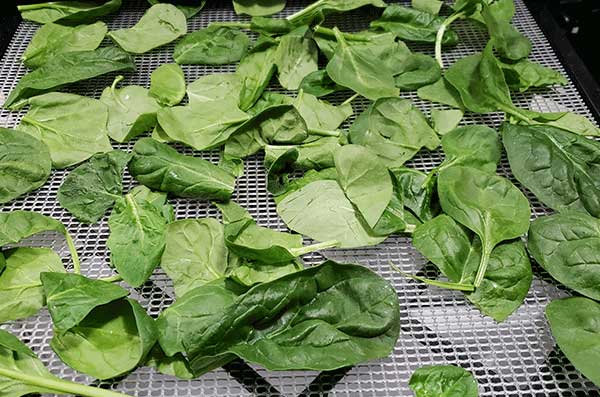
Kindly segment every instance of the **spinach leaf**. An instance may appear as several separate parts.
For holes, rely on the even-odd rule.
[[[553,301],[546,306],[546,316],[550,325],[553,336],[561,350],[578,370],[596,385],[600,385],[600,372],[597,365],[600,355],[598,348],[600,344],[600,330],[597,320],[600,316],[600,303],[581,297],[571,297]]]
[[[561,112],[542,113],[523,109],[519,109],[520,114],[529,118],[529,120],[512,115],[508,115],[508,121],[513,124],[530,125],[542,125],[556,127],[578,135],[589,136],[600,136],[600,129],[591,121],[586,117],[582,115],[567,111]]]
[[[337,241],[328,241],[313,245],[303,246],[303,239],[301,235],[286,233],[259,226],[256,223],[253,219],[242,219],[226,224],[224,233],[225,239],[225,243],[230,251],[243,258],[259,262],[266,265],[287,264],[295,260],[295,258],[318,250],[332,248],[337,245]]]
[[[526,59],[523,59],[515,63],[511,63],[499,62],[509,88],[513,91],[523,92],[535,87],[543,87],[557,84],[562,85],[567,84],[567,79],[559,72],[552,69]]]
[[[175,216],[173,206],[167,202],[167,194],[163,192],[154,192],[145,186],[139,185],[134,188],[129,192],[138,202],[142,201],[146,201],[153,205],[156,209],[160,211],[163,217],[167,222],[167,224],[172,222],[175,220]]]
[[[255,32],[269,36],[274,36],[288,33],[292,31],[296,26],[290,22],[286,19],[257,16],[251,18],[249,29]]]
[[[122,194],[122,181],[124,169],[131,158],[130,154],[119,150],[115,150],[107,153],[95,155],[86,162],[69,173],[58,190],[57,197],[61,206],[83,223],[96,223]]]
[[[298,153],[297,158],[294,159],[291,165],[293,169],[304,170],[314,169],[318,170],[327,168],[334,167],[334,154],[337,149],[341,147],[339,138],[333,137],[322,137],[322,138],[303,144],[294,146],[290,145],[264,145],[265,156],[264,160],[266,168],[271,168],[272,164],[285,153],[290,150],[294,150]]]
[[[195,157],[182,155],[167,145],[158,142],[150,138],[141,138],[133,147],[133,157],[128,166],[130,172],[136,180],[150,188],[156,190],[168,192],[178,197],[188,197],[221,200],[226,201],[231,197],[235,184],[235,178],[225,171],[205,160]]]
[[[34,190],[44,185],[51,173],[51,159],[48,147],[42,142],[30,135],[22,132],[4,128],[0,128],[0,203],[6,203],[24,194]]]
[[[184,350],[193,370],[204,368],[206,361],[232,353],[247,361],[256,363],[270,370],[288,370],[299,369],[330,370],[385,356],[393,349],[399,332],[399,308],[396,293],[389,283],[365,267],[355,265],[326,262],[321,265],[303,270],[266,283],[256,285],[245,293],[238,283],[230,282],[199,287],[189,292],[161,314],[157,321],[160,343],[167,354]]]
[[[334,240],[339,242],[341,248],[348,248],[380,244],[386,237],[375,236],[367,225],[363,225],[360,214],[355,211],[352,204],[336,181],[332,180],[317,180],[288,193],[284,197],[277,205],[277,211],[287,226],[292,230],[321,242]]]
[[[89,279],[78,274],[71,273],[43,272],[40,277],[49,312],[52,318],[55,332],[63,333],[76,326],[96,307],[128,296],[128,291],[118,285],[105,281]]]
[[[418,89],[417,92],[418,97],[424,100],[444,104],[457,109],[463,109],[464,107],[459,93],[443,76],[440,80],[430,85],[424,86]]]
[[[596,258],[600,241],[600,220],[584,213],[574,212],[541,217],[532,222],[528,235],[528,249],[537,262],[557,280],[566,286],[580,293],[593,299],[600,300],[600,262]]]
[[[174,222],[168,225],[166,231],[166,243],[161,262],[161,267],[173,282],[176,295],[180,297],[194,288],[227,276],[230,269],[230,262],[235,262],[225,245],[223,225],[216,220],[211,218],[204,219],[187,219]]]
[[[527,232],[529,225],[530,212],[529,202],[521,192],[507,179],[472,168],[460,166],[452,166],[440,172],[438,180],[438,193],[441,206],[445,213],[477,234],[481,241],[482,247],[482,253],[476,276],[473,284],[476,288],[481,285],[488,266],[490,256],[494,247],[503,241],[516,238]]]
[[[281,86],[289,90],[297,90],[305,76],[318,70],[318,49],[313,39],[305,35],[309,27],[301,27],[283,36],[279,40],[279,44],[274,56],[274,62],[278,70],[278,79]]]
[[[431,366],[424,366],[417,369],[412,375],[409,381],[409,386],[415,393],[416,397],[476,397],[479,395],[478,390],[478,386],[472,374],[464,369],[453,365],[433,365]]]
[[[238,105],[241,110],[246,111],[252,107],[261,96],[264,90],[269,83],[276,68],[275,61],[275,57],[277,50],[276,42],[263,36],[261,36],[255,46],[241,59],[236,72],[242,83]]]
[[[531,42],[512,25],[510,24],[510,20],[514,14],[514,2],[511,0],[499,0],[489,5],[483,0],[482,7],[481,15],[487,27],[491,42],[501,57],[516,61],[527,57],[531,50]]]
[[[233,0],[233,4],[235,12],[239,15],[262,16],[266,16],[278,13],[284,9],[286,4],[286,0]]]
[[[257,129],[256,133],[260,135],[262,141],[269,143],[302,143],[308,136],[308,128],[303,118],[293,105],[287,104],[269,107],[258,114],[249,122],[242,126],[236,131],[236,135],[240,133],[244,133],[247,129]]]
[[[309,24],[316,19],[322,19],[327,15],[333,13],[338,13],[351,11],[368,5],[382,8],[388,5],[382,0],[318,0],[303,9],[287,17],[287,20],[296,25]]]
[[[126,142],[153,128],[156,124],[156,113],[161,107],[154,98],[149,95],[149,91],[143,87],[134,85],[116,89],[116,85],[123,79],[123,76],[117,76],[111,86],[104,89],[100,98],[100,101],[105,104],[108,109],[108,120],[107,125],[108,135],[117,142]]]
[[[179,104],[183,99],[186,93],[185,77],[183,71],[179,65],[175,64],[163,64],[153,71],[151,75],[151,83],[149,91],[150,96],[156,99],[158,103],[164,106],[173,106]]]
[[[232,200],[225,202],[214,202],[213,204],[217,207],[221,214],[224,224],[232,223],[244,219],[252,219],[252,217],[247,210]]]
[[[411,6],[416,9],[420,11],[426,12],[434,15],[438,14],[443,4],[443,1],[437,0],[411,0]]]
[[[101,21],[90,25],[81,25],[74,27],[65,26],[52,23],[48,23],[40,27],[34,35],[25,51],[21,57],[23,64],[29,68],[34,69],[43,65],[59,54],[67,52],[96,50],[104,38],[107,32],[107,25]]]
[[[65,24],[78,24],[95,20],[102,16],[115,12],[120,8],[122,0],[109,0],[103,2],[81,1],[64,1],[48,2],[20,5],[17,7],[20,12],[23,19],[43,24],[54,22]]]
[[[190,146],[197,150],[206,150],[220,146],[230,137],[243,122],[250,119],[249,115],[239,110],[236,103],[231,98],[206,102],[160,109],[157,114],[158,122],[165,133],[172,139]]]
[[[499,322],[503,321],[522,304],[528,292],[532,279],[532,271],[523,242],[517,241],[499,245],[491,253],[488,267],[480,286],[472,292],[472,285],[481,257],[481,244],[479,239],[473,235],[447,215],[441,215],[418,226],[413,234],[413,244],[426,258],[436,265],[452,284],[447,285],[426,281],[431,284],[465,291],[466,298],[474,304],[483,313],[493,318]]]
[[[127,194],[124,199],[118,199],[108,221],[110,234],[106,244],[111,253],[111,263],[127,283],[134,287],[138,287],[148,280],[155,268],[159,265],[161,256],[165,247],[166,221],[161,212],[151,203],[141,198],[136,198],[131,194]],[[131,255],[132,251],[140,254]]]
[[[469,125],[457,128],[443,136],[441,140],[441,145],[445,155],[445,159],[437,168],[438,171],[453,166],[458,165],[475,168],[481,171],[494,175],[501,156],[501,145],[497,132],[491,128],[483,125]]]
[[[107,134],[106,126],[108,117],[107,107],[98,100],[77,95],[56,92],[46,94],[32,98],[26,101],[31,105],[30,109],[22,119],[18,129],[30,134],[46,144],[50,152],[53,167],[60,169],[74,165],[86,160],[96,153],[103,153],[112,150]]]
[[[137,54],[141,54],[171,42],[186,33],[187,29],[186,16],[178,9],[174,5],[167,3],[161,3],[151,6],[138,22],[131,28],[120,29],[108,32],[108,37],[112,39],[117,45],[127,52]]]
[[[306,75],[301,82],[298,89],[301,90],[305,93],[313,95],[316,97],[321,97],[339,91],[345,90],[345,88],[338,85],[329,77],[326,70],[316,70]]]
[[[546,126],[525,126],[504,124],[501,130],[503,142],[512,171],[518,181],[528,189],[542,202],[548,206],[560,212],[574,210],[587,212],[594,216],[600,216],[600,181],[597,170],[600,166],[600,143],[568,132],[558,128]]]
[[[242,263],[238,266],[233,268],[229,276],[238,283],[245,286],[250,287],[257,284],[269,282],[295,272],[303,270],[304,266],[301,260],[297,259],[289,263],[267,264],[259,262]]]
[[[173,57],[177,64],[201,64],[216,65],[227,64],[239,61],[245,54],[249,45],[249,39],[247,35],[238,29],[221,26],[210,25],[206,28],[186,35],[176,44],[173,54]]]
[[[441,78],[441,70],[434,58],[424,54],[415,53],[408,56],[401,69],[395,71],[397,72],[394,77],[395,85],[403,91],[412,91],[424,86],[434,83]]]
[[[95,308],[76,326],[63,333],[55,333],[50,345],[55,352],[64,363],[76,370],[102,380],[109,379],[122,375],[134,369],[142,362],[157,340],[157,332],[154,320],[150,317],[137,301],[130,299],[121,299]]]
[[[445,109],[431,108],[430,115],[432,126],[439,135],[443,135],[447,134],[457,128],[464,115],[463,111],[458,109]]]
[[[353,114],[353,110],[350,103],[345,103],[338,106],[335,106],[323,100],[318,99],[316,96],[300,91],[294,103],[300,114],[305,121],[307,126],[311,132],[316,135],[336,135],[331,133],[339,127],[345,120]]]
[[[76,248],[70,235],[63,224],[59,221],[50,217],[34,212],[18,210],[16,211],[0,213],[0,247],[10,244],[16,244],[29,237],[41,232],[54,231],[63,234],[71,255],[75,271],[78,272],[80,263]]]
[[[397,190],[397,194],[402,197],[403,206],[409,209],[420,222],[424,222],[433,218],[439,211],[439,207],[435,201],[435,196],[436,188],[435,179],[428,178],[428,175],[418,170],[405,167],[401,167],[391,170],[394,177],[394,183]]]
[[[179,2],[175,1],[173,3],[188,19],[192,17],[201,11],[204,7],[206,3],[206,0],[196,0],[194,1],[181,1],[180,4],[176,4]],[[162,1],[160,0],[148,0],[151,5],[158,4]],[[193,3],[199,3],[196,5]]]
[[[233,73],[222,73],[218,74],[211,74],[203,76],[191,83],[187,87],[187,94],[189,102],[192,106],[196,104],[227,99],[231,97],[238,97],[242,86],[242,82],[239,76]]]
[[[119,71],[134,71],[135,67],[132,57],[125,52],[115,47],[104,47],[91,51],[77,51],[58,54],[42,66],[22,77],[3,104],[5,108],[14,109],[24,106],[25,99],[57,89],[68,84],[88,79],[112,72]]]
[[[5,268],[0,275],[0,322],[25,318],[34,315],[45,305],[46,301],[40,278],[40,272],[65,272],[61,259],[54,251],[48,248],[40,248],[20,247],[3,252],[6,261]]]
[[[160,373],[176,377],[180,379],[191,380],[200,376],[194,373],[193,373],[188,361],[183,355],[179,353],[169,358],[162,350],[157,343],[152,349],[145,362],[144,366],[154,367]]]
[[[344,37],[338,29],[334,28],[336,38],[338,45],[332,58],[327,65],[326,70],[331,79],[336,83],[342,86],[350,88],[359,94],[369,99],[374,100],[384,97],[391,97],[399,95],[399,90],[395,87],[392,70],[384,66],[373,51],[369,51],[370,47],[359,49],[355,46],[349,45]]]
[[[387,169],[375,154],[365,148],[358,145],[345,145],[335,152],[334,159],[339,183],[345,194],[360,213],[370,227],[374,227],[388,205],[393,195],[393,184]]]
[[[370,105],[368,109],[359,116],[351,127],[349,133],[350,142],[365,146],[375,152],[389,168],[399,167],[412,157],[424,146],[431,150],[435,149],[440,143],[436,133],[429,125],[426,118],[419,109],[414,106],[410,100],[397,98],[382,98]]]
[[[435,43],[437,31],[444,21],[444,18],[430,13],[399,5],[390,5],[384,11],[381,18],[370,23],[371,28],[387,31],[392,33],[401,39],[421,43]],[[448,28],[443,35],[442,43],[445,45],[453,45],[458,43],[459,39],[457,33]]]

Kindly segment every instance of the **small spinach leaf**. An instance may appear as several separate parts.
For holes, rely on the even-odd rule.
[[[190,33],[184,36],[176,45],[173,54],[173,59],[179,64],[199,64],[216,65],[227,64],[239,61],[245,54],[249,45],[249,38],[245,33],[238,29],[221,26],[209,25],[207,28]]]
[[[409,381],[409,386],[415,393],[416,397],[476,397],[479,395],[478,390],[478,386],[472,374],[462,368],[451,365],[433,365],[431,366],[425,366],[418,369],[413,373]]]
[[[432,108],[430,113],[433,129],[440,135],[444,135],[450,132],[456,128],[462,119],[464,115],[463,111],[459,109],[444,109]]]
[[[269,83],[276,68],[275,61],[275,57],[277,49],[276,42],[264,36],[261,36],[253,49],[251,49],[245,57],[241,59],[236,72],[242,83],[238,105],[241,110],[246,111],[250,109],[261,96],[264,90]]]
[[[501,156],[501,145],[497,132],[491,128],[483,125],[470,125],[457,128],[443,136],[441,143],[442,148],[445,154],[445,159],[437,169],[440,170],[457,165],[474,168],[494,175]]]
[[[345,88],[338,85],[328,75],[326,70],[316,70],[306,75],[300,84],[299,89],[308,94],[314,95],[316,97],[321,97],[339,91],[345,90]]]
[[[153,71],[151,75],[151,83],[149,91],[149,95],[155,98],[162,106],[173,106],[179,104],[183,99],[186,93],[185,77],[183,71],[179,65],[175,64],[163,64]]]
[[[440,80],[430,85],[424,86],[418,89],[417,92],[418,97],[424,100],[444,104],[457,109],[463,109],[464,107],[459,93],[443,76]]]
[[[117,11],[121,6],[122,0],[110,0],[101,2],[84,1],[80,2],[66,1],[45,2],[39,3],[19,5],[18,8],[23,19],[43,24],[54,22],[65,24],[78,24],[95,20],[103,16]]]
[[[567,84],[567,79],[559,72],[552,69],[526,59],[523,59],[515,63],[511,63],[499,62],[505,77],[506,81],[510,89],[513,91],[523,92],[535,87],[543,87],[557,84],[562,85]]]
[[[206,0],[201,0],[187,1],[183,0],[179,2],[175,1],[171,2],[189,19],[201,11],[204,7],[206,3]],[[162,2],[161,0],[146,0],[153,5],[158,4]]]
[[[235,12],[239,15],[262,16],[266,16],[278,13],[284,9],[286,4],[286,0],[233,0],[233,4]]]

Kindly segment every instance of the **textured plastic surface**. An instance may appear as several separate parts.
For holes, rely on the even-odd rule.
[[[501,324],[483,316],[464,299],[461,293],[421,285],[401,276],[388,265],[392,262],[406,272],[436,277],[436,273],[412,247],[407,237],[393,237],[377,247],[323,252],[327,257],[341,261],[360,263],[371,268],[392,282],[398,292],[401,310],[401,335],[393,354],[386,359],[328,373],[304,372],[272,372],[237,361],[192,381],[184,381],[162,375],[149,368],[141,368],[123,378],[101,385],[136,396],[319,396],[328,394],[338,396],[411,396],[407,380],[417,367],[434,364],[457,364],[475,374],[483,396],[598,396],[600,392],[593,384],[581,376],[555,346],[543,313],[544,307],[549,301],[569,294],[536,265],[533,284],[523,306]],[[83,273],[92,277],[113,275],[106,246],[108,235],[107,216],[98,225],[81,225],[57,204],[56,193],[67,173],[58,170],[41,189],[2,207],[1,211],[24,209],[37,211],[61,220],[73,235],[82,260]],[[277,216],[274,203],[265,189],[265,176],[260,155],[247,160],[245,176],[239,179],[234,198],[263,225],[284,230],[285,226]],[[45,309],[38,316],[3,325],[31,347],[56,375],[79,382],[95,384],[93,379],[77,373],[60,362],[49,346],[52,335],[51,319]],[[537,110],[556,111],[565,108],[589,116],[589,111],[572,83],[566,86],[513,95],[517,104]],[[0,95],[6,97],[26,70],[18,61],[37,28],[34,23],[23,22],[16,32],[0,64]],[[514,24],[533,41],[532,59],[564,73],[560,62],[524,5],[518,0]],[[172,302],[172,290],[169,279],[158,269],[149,282],[131,293],[155,317]],[[136,58],[137,72],[127,74],[123,84],[149,85],[150,73],[161,64],[171,62],[173,45],[169,45]],[[487,33],[461,21],[454,25],[461,38],[461,44],[443,54],[447,65],[459,58],[482,49],[487,39]],[[211,22],[245,19],[235,15],[229,2],[214,2],[189,21],[189,32],[205,27]],[[177,218],[218,217],[218,211],[207,202],[193,200],[173,199]],[[119,14],[105,19],[111,29],[129,27],[138,20],[147,6],[146,2],[128,1]],[[365,9],[331,19],[343,30],[362,30],[376,13]],[[68,91],[98,98],[103,88],[111,84],[114,74],[68,87]],[[184,66],[187,81],[192,82],[203,74],[235,71],[235,64],[221,67],[201,66]],[[427,171],[440,163],[443,154],[437,152],[422,152],[408,165]],[[45,235],[31,240],[28,244],[52,246],[68,259],[68,252],[62,236]],[[501,121],[501,115],[470,115],[464,119],[463,123],[483,123],[496,127]],[[23,113],[0,110],[0,126],[15,127]],[[418,99],[415,93],[401,93],[402,97],[411,98],[428,115],[431,105]],[[550,212],[529,194],[534,217]],[[297,11],[307,2],[290,2],[283,15]],[[218,153],[194,153],[217,163]],[[432,46],[413,46],[413,50],[432,54]],[[357,115],[368,103],[358,99],[354,104]],[[317,254],[305,258],[307,263],[317,263],[324,259]],[[504,159],[498,171],[510,177],[508,165]],[[346,93],[327,98],[334,103],[342,102]],[[125,191],[134,186],[131,177],[125,174]],[[113,145],[127,150],[131,145]]]

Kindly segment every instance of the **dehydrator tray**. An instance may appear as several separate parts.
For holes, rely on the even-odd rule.
[[[55,355],[49,345],[52,334],[51,318],[45,308],[35,317],[0,325],[12,332],[33,349],[52,372],[62,378],[112,389],[136,396],[340,396],[413,396],[408,387],[408,379],[414,370],[424,365],[441,364],[459,365],[472,372],[478,380],[481,396],[600,396],[600,390],[578,373],[555,345],[543,313],[546,303],[570,294],[534,263],[534,280],[523,305],[500,325],[471,306],[460,292],[426,286],[402,276],[391,267],[390,262],[405,272],[436,278],[437,274],[412,246],[409,238],[396,236],[375,247],[327,251],[304,257],[307,264],[319,263],[326,257],[339,261],[359,263],[372,269],[390,281],[397,290],[401,313],[401,334],[393,353],[385,359],[330,372],[300,371],[271,372],[239,360],[190,381],[178,380],[145,367],[114,381],[100,383],[67,367]],[[56,193],[68,171],[55,171],[49,181],[40,189],[3,206],[0,211],[6,212],[20,209],[36,211],[61,220],[73,236],[82,262],[82,273],[94,277],[112,276],[106,242],[109,234],[106,215],[99,224],[83,225],[58,205]],[[246,160],[244,176],[238,180],[234,200],[249,210],[260,225],[285,230],[285,226],[276,214],[274,202],[266,190],[261,155]],[[569,110],[592,117],[573,82],[564,86],[513,95],[513,100],[518,106],[545,111]],[[6,97],[26,71],[19,60],[39,25],[23,21],[18,27],[0,63],[0,95]],[[513,24],[533,42],[531,59],[566,74],[555,53],[521,0],[515,0],[517,10]],[[142,287],[130,291],[154,318],[174,301],[170,279],[158,268],[151,279]],[[482,50],[487,40],[486,33],[463,21],[453,24],[462,41],[454,48],[444,53],[445,66],[466,55]],[[173,44],[136,57],[137,72],[125,74],[124,84],[136,84],[148,87],[151,72],[161,64],[172,62]],[[199,14],[188,21],[188,31],[194,31],[217,21],[246,20],[235,15],[229,1],[212,1]],[[219,217],[218,211],[205,200],[172,199],[177,219]],[[145,1],[126,1],[119,13],[104,19],[111,30],[131,26],[139,19],[149,4]],[[332,23],[347,31],[363,30],[375,16],[370,10],[361,10],[332,18]],[[68,87],[71,92],[98,98],[103,88],[111,84],[115,75],[108,75]],[[56,234],[44,234],[29,240],[26,245],[52,246],[64,258],[70,258],[64,239]],[[235,71],[235,65],[215,66],[183,66],[188,84],[204,74]],[[443,155],[439,152],[420,152],[408,165],[427,172],[440,163]],[[465,124],[482,123],[496,128],[502,120],[502,114],[477,115],[467,114],[463,120]],[[0,127],[16,127],[23,113],[0,110]],[[531,201],[533,217],[551,213],[529,193],[525,192]],[[401,93],[402,97],[409,98],[428,115],[432,104],[420,100],[413,93]],[[196,152],[179,146],[181,151],[218,162],[218,153]],[[309,2],[288,0],[288,6],[280,16],[295,12]],[[518,185],[504,158],[498,171]],[[348,93],[338,93],[325,98],[335,104],[345,100]],[[368,105],[367,101],[359,99],[353,103],[356,116]],[[414,50],[432,54],[433,46],[410,46]],[[126,172],[124,183],[125,192],[135,184]],[[353,122],[354,116],[343,127],[347,128]],[[114,148],[131,149],[128,144]],[[273,85],[272,90],[282,91]]]

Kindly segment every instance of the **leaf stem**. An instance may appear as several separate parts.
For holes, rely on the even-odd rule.
[[[74,242],[72,238],[68,232],[65,233],[65,238],[72,258],[73,264],[74,270],[73,268],[74,273],[79,274],[81,273],[80,259],[79,258]]]
[[[209,27],[213,26],[222,27],[227,27],[244,29],[249,30],[251,29],[251,24],[247,23],[239,22],[214,22],[209,25]]]
[[[301,10],[293,14],[289,15],[286,19],[293,22],[295,20],[299,19],[303,16],[311,12],[315,9],[319,8],[324,1],[325,3],[325,0],[318,0]]]
[[[351,96],[352,97],[347,98],[344,102],[342,102],[340,106],[343,106],[349,104],[354,100],[360,96],[360,94],[356,93]]]
[[[489,260],[493,247],[490,247],[488,243],[482,246],[482,253],[477,273],[473,284],[476,288],[479,287],[484,277],[488,266]]]
[[[122,107],[126,109],[127,109],[126,105],[122,102],[116,92],[116,85],[124,79],[124,76],[120,75],[119,75],[117,76],[116,76],[110,88],[110,91],[115,101]]]
[[[335,240],[327,241],[310,245],[304,246],[300,248],[293,248],[289,251],[295,256],[301,256],[313,252],[326,249],[338,247],[340,243]]]
[[[45,3],[30,4],[22,5],[18,5],[17,8],[20,11],[26,11],[35,10],[43,8],[60,9],[59,5],[58,7],[54,2],[47,2]]]
[[[10,379],[17,380],[29,385],[51,390],[59,394],[66,394],[79,395],[89,397],[130,397],[129,395],[116,392],[109,390],[83,385],[69,381],[54,377],[45,377],[29,375],[21,372],[14,371],[0,367],[0,376]]]
[[[316,128],[309,128],[308,131],[310,135],[314,135],[328,137],[339,137],[340,135],[340,131],[336,130],[327,130]]]
[[[455,283],[442,281],[438,280],[434,280],[406,273],[399,269],[396,265],[389,261],[389,265],[402,275],[409,278],[426,283],[426,284],[442,288],[469,292],[473,292],[475,289],[473,285],[467,284]]]
[[[417,226],[418,225],[410,224],[406,224],[404,231],[406,233],[412,234],[415,230]]]
[[[444,34],[448,26],[449,26],[457,19],[465,16],[466,14],[463,12],[459,12],[449,16],[440,26],[438,30],[436,35],[435,48],[435,58],[442,69],[444,68],[442,57],[442,42]]]
[[[123,281],[122,276],[117,274],[117,275],[110,276],[108,277],[96,279],[99,281],[110,282],[108,283]]]

